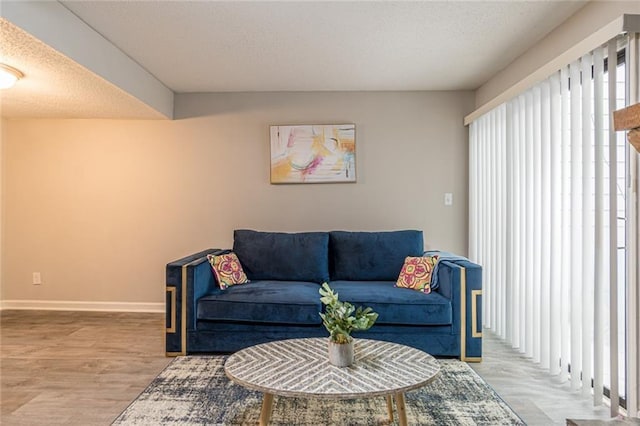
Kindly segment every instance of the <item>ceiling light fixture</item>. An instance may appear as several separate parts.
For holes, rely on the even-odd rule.
[[[10,88],[14,85],[16,81],[25,76],[22,72],[12,67],[5,64],[0,63],[0,89],[5,89]]]

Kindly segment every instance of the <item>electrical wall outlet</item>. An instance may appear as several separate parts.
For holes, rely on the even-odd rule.
[[[40,285],[42,284],[41,275],[39,272],[33,272],[32,277],[32,281],[33,285]]]
[[[451,193],[445,193],[444,196],[444,203],[446,206],[450,206],[453,205],[453,194]]]

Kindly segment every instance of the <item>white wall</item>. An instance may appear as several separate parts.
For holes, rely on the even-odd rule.
[[[234,228],[282,231],[423,229],[427,246],[467,254],[468,138],[461,118],[473,108],[473,92],[338,92],[322,93],[187,94],[176,96],[176,121],[96,120],[9,120],[5,122],[4,213],[3,300],[94,301],[161,303],[164,299],[164,267],[167,262],[207,247],[230,247]],[[269,184],[269,124],[356,123],[357,184],[275,185]],[[443,193],[454,192],[454,206],[443,206]],[[31,285],[31,272],[42,273],[42,286]]]
[[[479,107],[491,100],[545,64],[558,56],[588,36],[611,22],[623,14],[640,14],[640,1],[592,1],[551,32],[547,36],[480,87],[476,92],[476,107]]]

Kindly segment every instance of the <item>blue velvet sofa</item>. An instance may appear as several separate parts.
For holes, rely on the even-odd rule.
[[[328,282],[341,299],[357,305],[369,306],[380,315],[372,329],[353,336],[395,342],[415,347],[437,356],[457,357],[467,361],[480,361],[482,348],[482,321],[481,317],[482,277],[481,267],[460,256],[442,253],[435,271],[437,286],[430,294],[394,286],[406,256],[420,256],[424,254],[422,232],[413,230],[385,232],[327,232],[281,233],[235,230],[233,250],[237,255],[250,282],[220,290],[206,256],[230,251],[221,249],[209,249],[169,263],[166,267],[166,354],[170,356],[198,353],[219,353],[232,352],[248,346],[279,339],[328,336],[318,314],[323,309],[318,291],[322,282]]]

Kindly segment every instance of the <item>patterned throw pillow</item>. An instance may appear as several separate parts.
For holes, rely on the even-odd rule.
[[[220,288],[223,290],[233,285],[242,284],[249,282],[236,253],[228,253],[227,254],[215,255],[206,255],[212,267],[215,276],[218,281]]]
[[[431,293],[431,288],[430,286],[432,273],[438,259],[438,256],[425,256],[421,257],[406,257],[398,279],[395,287],[409,288],[426,293]]]

